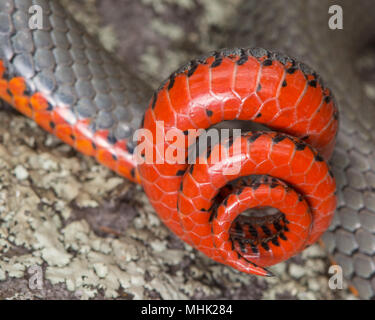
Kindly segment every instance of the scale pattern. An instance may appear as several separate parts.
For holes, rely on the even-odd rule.
[[[351,1],[330,1],[264,0],[260,1],[244,1],[236,19],[234,37],[227,46],[256,46],[276,49],[298,57],[313,66],[335,92],[335,100],[317,74],[304,65],[280,55],[260,49],[252,50],[219,51],[190,63],[172,75],[156,92],[144,120],[145,126],[149,126],[155,110],[168,105],[168,101],[163,100],[168,92],[174,102],[182,102],[186,95],[173,95],[183,78],[202,76],[195,80],[197,93],[208,89],[219,102],[206,109],[208,103],[198,106],[193,114],[185,113],[176,127],[206,127],[227,118],[244,118],[268,124],[273,130],[282,131],[288,135],[271,133],[250,134],[240,138],[241,144],[253,146],[263,139],[282,140],[278,145],[286,145],[294,155],[312,156],[329,187],[324,191],[330,199],[322,225],[316,228],[311,241],[315,240],[330,222],[335,204],[333,193],[334,183],[329,169],[323,158],[328,159],[332,151],[337,123],[336,100],[340,110],[341,127],[331,162],[332,170],[336,178],[338,201],[337,212],[329,231],[322,237],[332,259],[343,267],[345,276],[352,282],[363,298],[375,298],[375,198],[373,191],[375,187],[374,132],[375,109],[365,96],[361,81],[354,69],[354,62],[361,47],[368,43],[373,36],[374,23],[371,0]],[[67,143],[133,181],[141,181],[132,154],[135,145],[130,139],[140,124],[152,90],[102,49],[56,1],[36,0],[0,0],[0,97]],[[244,271],[270,275],[264,268],[278,255],[287,258],[307,245],[304,241],[293,250],[283,251],[278,246],[292,236],[292,216],[286,211],[274,221],[237,220],[239,227],[231,223],[241,210],[235,207],[242,205],[248,208],[259,205],[256,200],[262,192],[261,202],[288,192],[287,198],[293,200],[297,197],[297,205],[306,206],[300,225],[307,226],[314,220],[314,205],[309,210],[311,199],[285,184],[285,168],[279,179],[261,176],[246,179],[228,193],[219,190],[215,184],[208,184],[212,191],[205,206],[212,202],[214,192],[223,199],[216,208],[197,206],[206,210],[196,226],[204,225],[208,217],[214,219],[207,238],[215,247],[215,252],[208,252],[216,261],[225,262]],[[178,195],[183,202],[185,195],[195,191],[192,178],[199,170],[208,169],[207,178],[217,177],[208,165],[185,172],[186,168],[166,167],[157,173],[148,167],[140,168],[145,189],[163,221],[186,241],[204,251],[205,244],[200,242],[208,233],[207,228],[189,229],[189,205],[181,205],[181,213],[176,211]],[[305,87],[305,98],[315,90],[318,94],[309,97],[316,102],[314,110],[298,110],[301,101],[290,104],[292,115],[302,114],[306,121],[296,125],[296,117],[288,129],[282,129],[280,114],[280,105],[265,102],[268,95],[275,95],[300,85]],[[239,80],[230,103],[221,103],[226,90],[233,85],[222,77],[229,74],[230,79],[246,79],[250,74],[237,72],[248,64],[253,62],[260,77],[257,86],[242,87],[244,80]],[[345,32],[328,30],[328,7],[332,4],[343,5],[345,17]],[[28,10],[33,4],[43,7],[44,30],[30,30],[28,26]],[[169,108],[156,113],[164,120],[174,122],[176,113]],[[246,103],[254,108],[242,108],[250,113],[238,113],[240,103],[250,91],[254,93]],[[158,186],[150,187],[150,180],[161,175],[159,183],[165,192],[161,195]],[[154,200],[155,195],[169,197],[163,207]],[[273,252],[262,262],[258,262],[259,251]],[[320,120],[311,121],[319,112],[318,100],[324,114]],[[234,247],[228,250],[228,239],[224,235],[233,234],[231,242]],[[269,156],[271,151],[263,146],[259,152]],[[187,179],[181,190],[182,172]],[[210,66],[210,72],[199,71]],[[193,237],[201,231],[204,237]],[[319,134],[319,124],[325,133]],[[207,74],[215,75],[207,80]]]
[[[336,142],[336,146],[330,163],[337,185],[338,206],[331,226],[322,238],[333,262],[342,266],[344,275],[356,289],[362,298],[367,299],[375,298],[375,170],[375,133],[373,129],[375,121],[375,104],[367,98],[364,83],[355,67],[365,49],[373,42],[375,34],[375,20],[373,14],[373,1],[369,0],[352,1],[348,0],[334,1],[329,0],[315,1],[282,0],[278,1],[264,0],[262,1],[244,1],[236,21],[234,37],[234,44],[238,46],[251,44],[268,48],[276,48],[287,54],[292,54],[312,66],[318,72],[333,91],[340,111],[340,127]],[[330,5],[339,5],[343,8],[344,30],[332,30],[328,28],[329,10]]]

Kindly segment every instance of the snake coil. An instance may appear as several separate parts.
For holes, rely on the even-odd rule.
[[[144,163],[138,167],[143,187],[151,203],[165,224],[184,240],[216,261],[229,265],[243,272],[261,275],[271,275],[265,267],[289,258],[317,240],[330,224],[336,207],[335,181],[324,159],[329,159],[333,149],[338,123],[338,112],[330,90],[325,88],[319,76],[305,65],[285,56],[259,48],[249,49],[225,49],[192,61],[172,74],[156,92],[144,117],[143,126],[152,132],[152,138],[145,138],[145,145],[153,149],[154,154],[162,154],[172,143],[156,144],[158,121],[163,121],[166,131],[178,129],[185,133],[192,129],[206,129],[225,120],[250,120],[265,125],[275,131],[267,132],[250,132],[236,138],[225,139],[204,154],[200,154],[196,164]],[[242,214],[251,208],[276,208],[279,213],[261,217],[253,217]],[[237,174],[227,174],[223,172],[230,166],[241,168]],[[211,161],[213,153],[224,155],[217,161]],[[239,153],[234,150],[234,146],[239,146]],[[187,143],[186,153],[192,144]]]

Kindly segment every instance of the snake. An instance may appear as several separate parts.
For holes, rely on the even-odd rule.
[[[244,1],[240,7],[225,49],[221,49],[193,59],[175,71],[155,90],[100,45],[57,1],[37,0],[0,0],[0,98],[34,121],[41,127],[85,155],[90,156],[120,175],[142,186],[152,206],[168,228],[184,241],[214,260],[243,272],[263,276],[273,276],[268,267],[290,258],[321,238],[332,262],[341,266],[345,277],[363,299],[375,298],[375,206],[374,107],[365,93],[364,82],[355,66],[364,51],[371,43],[374,27],[370,0],[315,1],[281,0]],[[262,130],[250,130],[223,138],[197,154],[194,164],[186,162],[189,152],[196,149],[197,141],[209,129],[232,120],[261,124]],[[334,5],[343,9],[343,30],[329,28],[330,8]],[[43,23],[42,28],[29,26],[32,12],[40,12]],[[167,134],[175,135],[176,139],[156,140],[161,122]],[[165,161],[181,150],[184,159],[182,163]],[[134,137],[140,128],[151,134],[138,141]],[[152,151],[152,161],[139,161],[147,157],[147,151]],[[162,163],[155,161],[156,155],[161,155]],[[142,144],[145,152],[137,152]],[[173,151],[168,157],[166,150]]]

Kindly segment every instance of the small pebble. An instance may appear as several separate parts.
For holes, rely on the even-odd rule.
[[[28,178],[29,174],[27,170],[21,165],[17,165],[15,169],[14,168],[14,173],[17,179],[20,180],[24,180]]]

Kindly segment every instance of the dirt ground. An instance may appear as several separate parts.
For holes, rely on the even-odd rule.
[[[277,277],[263,278],[246,275],[212,261],[183,243],[173,235],[162,225],[139,186],[135,186],[88,158],[79,154],[53,137],[45,133],[32,122],[3,104],[0,113],[0,299],[194,299],[351,299],[355,297],[346,289],[334,291],[328,288],[328,274],[329,262],[323,249],[315,244],[295,258],[271,268]],[[230,26],[229,17],[233,15],[241,1],[183,0],[63,0],[63,4],[111,51],[124,61],[131,61],[132,71],[140,74],[143,80],[155,87],[183,62],[199,54],[225,45]],[[35,275],[41,275],[41,286],[35,286]]]

